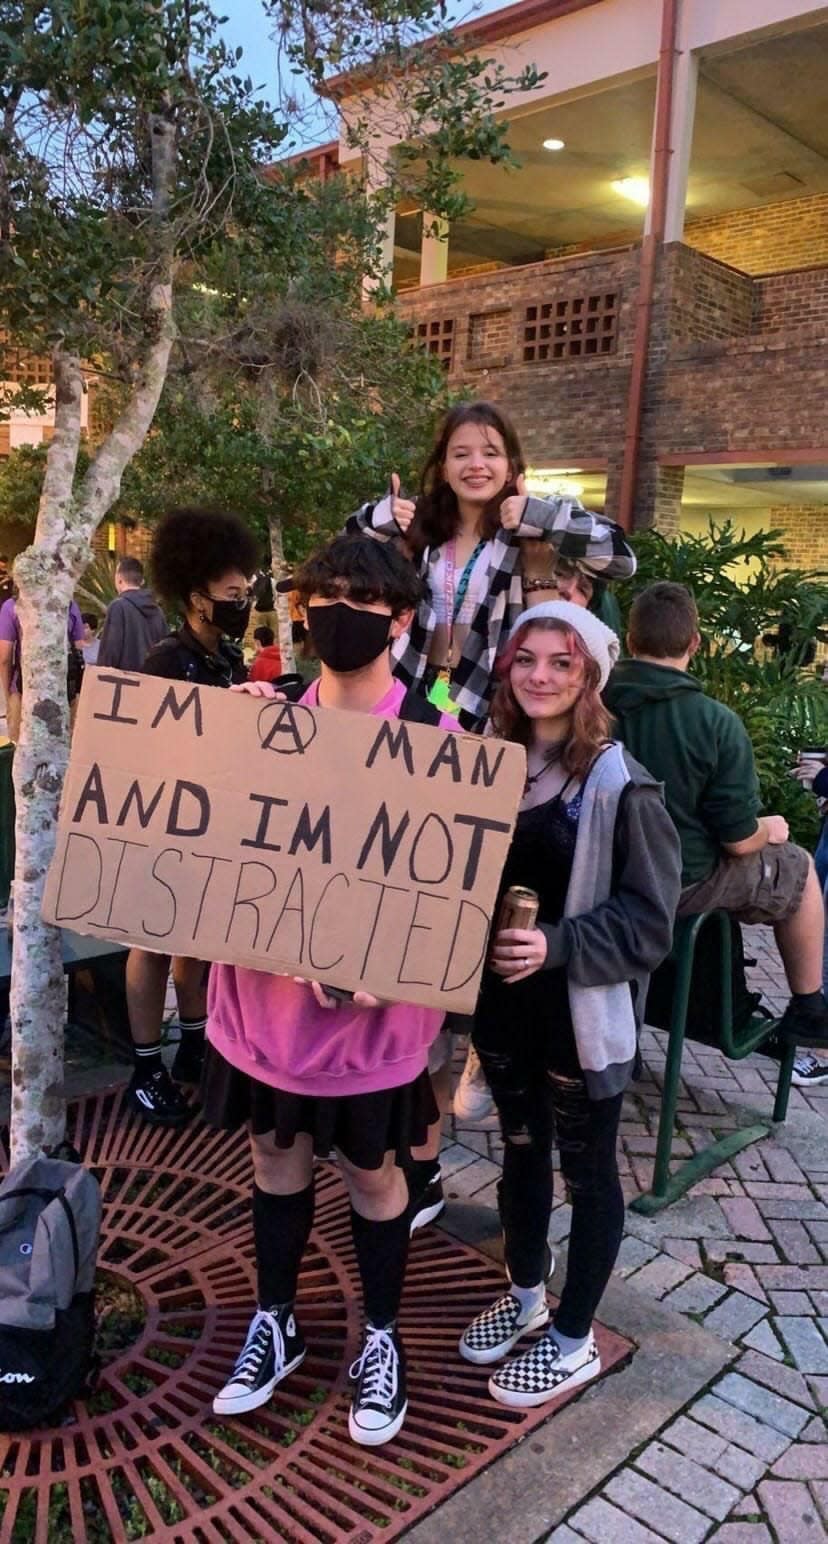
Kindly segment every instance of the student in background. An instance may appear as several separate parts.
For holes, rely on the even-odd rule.
[[[0,679],[5,699],[8,738],[15,744],[19,740],[22,699],[22,633],[14,598],[10,598],[0,606]],[[82,679],[84,662],[81,650],[84,639],[84,627],[78,605],[72,600],[67,613],[67,694],[70,716],[70,730],[74,723],[77,701]]]
[[[100,642],[98,635],[98,618],[96,614],[91,612],[86,612],[81,614],[84,632],[83,641],[81,648],[85,665],[96,665],[98,661]]]
[[[101,635],[98,665],[140,672],[149,650],[165,636],[168,630],[167,622],[153,595],[145,586],[143,565],[136,557],[122,556],[116,565],[115,584],[118,594],[108,607]]]
[[[275,641],[275,634],[272,628],[266,625],[260,625],[253,632],[254,648],[254,657],[249,669],[249,680],[254,681],[274,681],[283,674],[281,652]]]
[[[239,515],[206,509],[188,508],[168,512],[155,531],[151,558],[154,577],[163,599],[184,618],[182,625],[154,646],[140,664],[143,673],[194,684],[224,688],[246,681],[247,673],[238,643],[246,631],[252,603],[250,582],[259,553],[255,536]],[[180,1126],[194,1113],[177,1084],[198,1084],[203,1064],[208,966],[185,956],[170,961],[169,956],[131,948],[127,964],[127,996],[134,1054],[134,1069],[127,1096],[130,1106],[150,1124]],[[171,962],[179,1015],[180,1043],[169,1075],[162,1059],[162,1034],[165,997]]]

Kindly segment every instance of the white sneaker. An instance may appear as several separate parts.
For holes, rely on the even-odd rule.
[[[820,1085],[828,1080],[828,1063],[818,1060],[813,1054],[808,1053],[796,1058],[793,1065],[792,1074],[792,1083],[798,1086],[811,1086]]]
[[[494,1100],[488,1085],[477,1053],[470,1043],[465,1065],[459,1082],[455,1090],[453,1100],[453,1112],[456,1119],[462,1122],[476,1122],[486,1118],[494,1113]]]

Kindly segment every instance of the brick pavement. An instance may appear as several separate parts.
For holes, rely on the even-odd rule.
[[[812,1544],[828,1539],[828,1157],[828,1086],[792,1090],[786,1126],[742,1152],[653,1220],[630,1212],[617,1270],[628,1284],[733,1343],[741,1354],[731,1367],[591,1495],[587,1493],[548,1538],[549,1544],[643,1544],[664,1539],[683,1544],[712,1539],[721,1544]],[[726,1130],[772,1112],[776,1065],[758,1054],[733,1064],[709,1047],[690,1045],[685,1052],[675,1154],[687,1156]],[[646,1073],[624,1102],[620,1157],[623,1187],[628,1200],[650,1185],[664,1056],[665,1036],[645,1030],[642,1047]],[[447,1195],[492,1206],[502,1143],[492,1121],[480,1128],[452,1126],[444,1153]],[[773,1011],[781,1012],[786,1000],[785,981],[769,928],[745,929],[746,954],[757,958],[749,974]],[[558,1191],[549,1235],[555,1242],[567,1238],[570,1210]]]

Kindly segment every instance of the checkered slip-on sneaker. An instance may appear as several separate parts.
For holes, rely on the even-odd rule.
[[[499,1403],[516,1408],[536,1407],[571,1389],[589,1381],[600,1374],[601,1368],[599,1351],[592,1335],[579,1351],[564,1356],[550,1333],[540,1338],[531,1348],[499,1370],[489,1380],[489,1392]]]
[[[459,1341],[459,1350],[462,1357],[472,1363],[483,1365],[495,1362],[507,1355],[522,1337],[546,1324],[549,1318],[549,1309],[544,1296],[536,1309],[524,1316],[518,1299],[510,1293],[505,1293],[489,1308],[478,1315],[465,1330]]]

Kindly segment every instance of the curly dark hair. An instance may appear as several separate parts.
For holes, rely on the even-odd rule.
[[[382,542],[364,535],[339,535],[306,561],[296,575],[295,586],[304,604],[315,594],[330,598],[341,596],[363,603],[382,601],[389,605],[394,616],[409,608],[416,609],[423,595],[423,585],[410,561],[400,553],[392,543]]]
[[[150,565],[155,588],[168,604],[186,609],[192,591],[202,591],[230,570],[235,569],[249,577],[258,570],[260,555],[260,542],[239,514],[201,507],[184,507],[169,511],[160,521],[154,535],[150,556]]]

